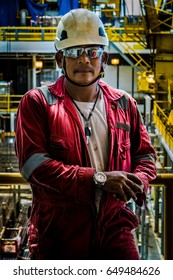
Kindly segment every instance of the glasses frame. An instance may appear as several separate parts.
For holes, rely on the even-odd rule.
[[[90,59],[98,58],[102,56],[104,50],[102,50],[104,49],[100,47],[96,47],[92,46],[94,47],[76,47],[63,50],[63,53],[65,57],[73,58],[75,59],[79,58],[84,52]],[[89,52],[93,52],[91,51],[96,51],[97,53],[97,55],[93,57],[90,54],[89,56]],[[77,53],[78,51],[79,53],[78,55]],[[75,51],[76,53],[74,53]]]

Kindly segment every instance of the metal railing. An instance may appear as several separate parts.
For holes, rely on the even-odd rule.
[[[164,216],[162,220],[163,222],[163,244],[164,242],[163,256],[165,260],[173,260],[173,209],[173,205],[172,201],[173,195],[173,174],[164,173],[162,174],[158,174],[156,179],[152,181],[150,185],[155,187],[159,187],[160,186],[164,188],[164,207],[163,216]],[[19,173],[0,173],[0,186],[4,187],[9,188],[9,185],[19,185],[21,190],[23,185],[26,187],[27,183],[28,184],[22,177]]]
[[[0,41],[54,41],[54,40],[56,36],[56,27],[40,27],[20,26],[16,26],[12,27],[6,26],[4,27],[0,27]],[[117,35],[121,33],[123,37],[123,41],[130,42],[140,42],[144,40],[143,33],[144,35],[144,28],[140,26],[137,30],[132,26],[125,29],[124,27],[112,27],[106,26],[105,29],[108,35],[109,40],[115,42],[113,41],[117,42],[121,40],[121,38]]]
[[[163,251],[164,259],[167,260],[173,260],[173,211],[173,205],[172,201],[173,195],[173,174],[169,174],[165,173],[166,174],[158,174],[156,179],[152,182],[152,186],[158,186],[163,187],[163,202],[164,200],[163,209],[163,215],[162,219],[163,225]]]
[[[56,36],[56,26],[0,26],[0,41],[54,41],[54,40]],[[125,21],[124,26],[120,27],[110,26],[105,25],[105,29],[107,33],[108,37],[110,41],[117,42],[122,41],[123,37],[123,42],[137,42],[141,43],[142,41],[146,45],[146,40],[145,35],[147,34],[146,27],[145,18],[143,17],[138,16],[138,22],[134,24],[134,20],[132,23],[128,21],[131,19],[136,18],[136,16],[132,16],[128,17],[125,17]],[[162,34],[170,34],[170,31],[162,31]],[[122,37],[121,39],[117,34],[121,34]],[[165,23],[163,22],[161,21],[161,23]]]
[[[23,95],[9,94],[0,94],[0,112],[4,112],[8,114],[13,112],[17,112],[17,109],[21,99]]]
[[[28,182],[26,182],[23,178],[20,173],[0,173],[0,186],[7,185],[29,185]]]
[[[168,102],[166,101],[154,101],[154,112],[153,119],[156,126],[166,142],[170,149],[173,151],[173,124],[171,123],[170,123],[169,119],[165,113],[164,111],[168,109],[167,108]]]
[[[10,27],[6,26],[8,27],[0,27],[0,41],[52,41],[55,39],[56,33],[56,27],[39,27],[21,26]]]

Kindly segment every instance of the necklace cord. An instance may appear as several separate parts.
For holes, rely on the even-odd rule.
[[[100,92],[100,86],[99,89],[97,93],[97,94],[93,107],[90,112],[88,116],[88,117],[87,119],[83,113],[82,113],[80,109],[77,105],[75,101],[71,98],[71,95],[70,97],[73,103],[81,115],[87,123],[88,123],[91,117],[96,105]]]

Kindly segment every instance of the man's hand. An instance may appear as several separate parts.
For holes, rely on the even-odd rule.
[[[137,197],[136,196],[137,193],[142,193],[142,182],[137,176],[132,173],[130,173],[122,171],[111,171],[109,172],[103,172],[106,174],[107,178],[107,180],[104,186],[103,185],[103,190],[114,193],[120,200],[126,202],[131,198],[133,198],[136,202]]]

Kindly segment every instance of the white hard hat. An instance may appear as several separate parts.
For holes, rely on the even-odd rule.
[[[84,45],[93,45],[108,46],[108,39],[102,22],[98,16],[95,13],[82,8],[72,10],[63,16],[60,21],[57,27],[55,42],[55,47],[57,51],[72,47]]]

